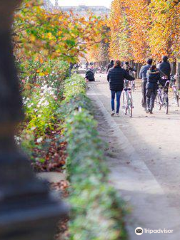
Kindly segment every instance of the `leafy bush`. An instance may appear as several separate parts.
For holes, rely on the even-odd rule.
[[[26,115],[27,123],[26,130],[31,130],[36,131],[37,136],[42,136],[44,135],[47,128],[52,128],[53,121],[55,120],[55,114],[56,110],[58,107],[56,94],[54,89],[45,85],[43,87],[39,88],[36,89],[32,95],[31,98],[28,98],[24,99],[24,103]]]
[[[34,62],[31,60],[27,66],[29,66],[25,72],[22,72],[20,76],[24,78],[24,83],[25,89],[24,87],[23,94],[24,105],[26,116],[26,123],[27,123],[25,131],[29,133],[32,132],[33,134],[35,131],[37,136],[43,136],[47,129],[52,129],[54,121],[56,116],[56,112],[59,107],[58,101],[59,102],[62,100],[63,82],[68,73],[68,64],[62,61],[48,60],[47,62],[41,63]],[[24,64],[20,64],[21,68],[24,69],[27,63],[22,63]],[[30,88],[25,88],[28,86]]]
[[[17,66],[19,70],[19,74],[20,82],[23,94],[26,97],[30,97],[34,90],[34,87],[41,87],[44,85],[46,85],[55,89],[57,95],[62,94],[62,89],[63,91],[62,85],[63,81],[68,77],[69,71],[69,65],[67,62],[54,60],[48,60],[45,62],[41,62],[34,59],[29,59],[31,60],[26,60],[25,62],[17,63]]]
[[[86,83],[83,77],[80,76],[76,74],[74,75],[70,78],[65,81],[64,88],[64,96],[66,100],[67,101],[71,100],[70,99],[78,97],[78,96],[83,94],[84,95],[85,95],[86,89]]]
[[[103,143],[99,138],[97,130],[97,123],[93,118],[87,108],[91,109],[91,105],[85,94],[86,85],[84,79],[76,75],[69,79],[65,83],[65,90],[64,94],[65,98],[64,103],[66,107],[65,114],[65,136],[68,143],[67,151],[68,155],[67,164],[67,170],[71,184],[70,195],[69,199],[72,206],[72,211],[71,220],[69,225],[70,237],[71,240],[113,240],[126,239],[126,232],[124,228],[123,218],[124,212],[123,204],[116,194],[114,189],[107,184],[108,180],[107,176],[108,172],[107,168],[104,163]]]
[[[19,65],[21,70],[20,78],[22,86],[23,99],[25,112],[26,116],[25,122],[23,126],[21,126],[21,135],[15,138],[22,146],[25,151],[28,152],[32,159],[36,161],[44,161],[44,157],[50,145],[50,140],[48,134],[56,127],[58,120],[57,111],[60,106],[60,102],[62,101],[63,83],[64,80],[67,76],[69,67],[67,63],[62,61],[52,60],[47,60],[47,62],[41,63],[34,62],[29,60],[29,64],[25,63]],[[40,151],[41,149],[40,153],[44,152],[44,156],[39,155],[38,151],[33,151],[38,148]],[[36,81],[36,84],[33,82]]]

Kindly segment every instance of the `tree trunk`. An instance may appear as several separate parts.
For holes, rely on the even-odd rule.
[[[176,62],[172,62],[171,65],[171,70],[172,68],[171,74],[174,75],[176,74]]]
[[[177,63],[177,72],[176,70],[177,76],[177,82],[178,90],[180,90],[180,59]]]
[[[139,76],[140,70],[142,66],[142,64],[140,63],[136,63],[135,66],[137,72],[136,73],[136,77],[138,80]]]

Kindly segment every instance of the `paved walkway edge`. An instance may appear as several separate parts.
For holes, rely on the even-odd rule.
[[[95,101],[95,103],[99,108],[108,124],[111,129],[115,129],[113,135],[117,138],[118,143],[122,150],[122,154],[128,156],[128,160],[130,160],[131,164],[123,169],[122,165],[119,167],[120,171],[116,170],[120,176],[122,175],[122,182],[120,177],[120,180],[117,184],[116,177],[113,180],[113,174],[110,175],[111,181],[114,187],[121,192],[126,189],[133,191],[133,184],[132,180],[136,181],[138,178],[138,187],[142,192],[140,199],[140,204],[136,198],[135,204],[137,200],[137,209],[133,209],[133,213],[127,220],[127,229],[131,240],[135,240],[140,239],[145,240],[154,239],[152,240],[176,239],[175,236],[168,236],[168,239],[164,234],[160,235],[153,236],[149,234],[143,237],[136,236],[134,232],[136,227],[143,227],[148,228],[147,225],[151,228],[154,224],[154,229],[156,229],[156,222],[161,222],[162,218],[167,216],[171,219],[177,215],[175,209],[170,207],[166,197],[162,188],[152,173],[141,158],[128,139],[121,130],[116,122],[116,118],[112,118],[110,114],[105,107],[102,102],[96,94],[94,90],[95,86],[90,85],[90,88],[87,94],[90,99]],[[143,217],[138,219],[138,215],[140,215],[137,210],[143,210],[146,208],[144,215],[148,219],[144,226],[143,225]],[[164,227],[171,229],[177,229],[177,222],[173,221],[169,226],[167,220]],[[156,204],[156,199],[155,199],[147,205],[147,198],[148,194],[155,196],[155,195],[159,196]],[[166,206],[167,212],[168,213],[164,212],[164,217],[161,207],[161,201],[163,206]],[[133,175],[130,176],[131,180],[127,179],[125,175],[129,173]],[[168,212],[169,207],[172,211],[172,214]],[[154,212],[158,215],[156,220]],[[151,213],[152,209],[154,210],[152,214]],[[151,215],[149,220],[148,218],[150,214]],[[125,188],[122,186],[125,185]],[[136,204],[133,205],[136,207]],[[136,171],[133,170],[136,169]],[[118,179],[119,181],[119,175]]]
[[[150,176],[152,180],[156,185],[160,192],[158,192],[164,194],[163,190],[157,181],[154,176],[143,161],[142,162],[141,158],[132,145],[128,139],[120,129],[120,128],[116,122],[115,123],[115,118],[111,117],[110,113],[108,112],[101,101],[95,93],[94,90],[90,92],[94,93],[92,94],[88,94],[90,98],[96,100],[96,103],[101,110],[102,114],[103,112],[104,117],[108,123],[109,126],[115,130],[113,135],[117,137],[120,144],[121,144],[121,148],[123,145],[123,152],[127,154],[126,155],[130,157],[129,161],[130,160],[134,167],[139,167],[137,168],[141,171],[142,169],[143,173],[148,177],[148,180]],[[91,91],[93,87],[91,84]]]

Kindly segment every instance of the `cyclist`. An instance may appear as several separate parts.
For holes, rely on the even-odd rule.
[[[136,69],[132,68],[129,63],[130,62],[125,62],[124,66],[123,67],[127,72],[130,76],[132,73],[132,72],[136,72]],[[132,84],[135,90],[135,83],[136,82],[132,81]],[[127,80],[127,82],[125,81],[126,86],[128,87],[129,84]]]
[[[146,112],[151,114],[154,112],[152,112],[154,107],[154,103],[157,93],[158,83],[160,79],[160,72],[156,67],[156,65],[153,65],[149,68],[151,69],[147,71],[147,77],[146,94]]]
[[[132,72],[136,72],[136,70],[130,66],[129,62],[125,62],[124,67],[123,67],[128,73],[129,74]]]
[[[147,61],[147,65],[142,66],[139,74],[140,79],[142,79],[142,107],[144,107],[146,111],[146,91],[147,77],[147,72],[150,68],[152,64],[153,61],[150,57]]]
[[[167,56],[163,56],[162,61],[159,66],[159,68],[160,72],[168,77],[168,81],[170,78],[171,68],[170,64],[168,60],[168,57]]]
[[[162,61],[163,62],[159,65],[159,69],[161,74],[161,80],[160,82],[162,86],[165,86],[166,82],[167,81],[169,80],[170,81],[171,68],[170,64],[168,60],[168,57],[167,56],[163,56]]]
[[[107,74],[109,70],[110,69],[114,66],[114,60],[111,60],[107,67]]]
[[[124,79],[131,80],[131,81],[135,80],[135,78],[131,76],[122,68],[121,67],[121,63],[118,59],[117,61],[116,59],[114,67],[109,70],[107,77],[108,82],[109,82],[111,93],[111,105],[112,111],[111,116],[114,116],[115,114],[115,102],[114,104],[115,96],[116,96],[117,105],[116,108],[116,116],[119,116],[120,102],[121,93],[122,93],[124,86]]]

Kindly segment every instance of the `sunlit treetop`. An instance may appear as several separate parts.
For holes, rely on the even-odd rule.
[[[83,56],[87,49],[87,43],[89,45],[94,44],[95,40],[102,31],[102,28],[104,24],[104,20],[91,14],[86,18],[76,15],[71,12],[70,14],[63,12],[59,11],[49,12],[41,6],[42,2],[41,1],[31,0],[25,0],[20,9],[16,12],[15,16],[14,33],[14,39],[15,45],[16,55],[19,59],[23,59],[25,56],[31,58],[38,59],[43,62],[43,58],[57,58],[71,62],[77,62],[79,57],[79,56]]]

